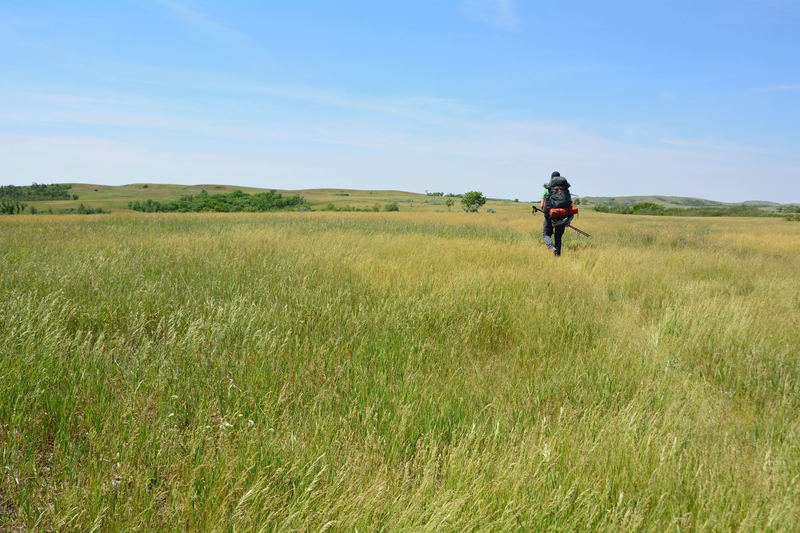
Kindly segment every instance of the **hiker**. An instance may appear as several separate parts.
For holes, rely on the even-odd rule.
[[[543,238],[546,245],[556,256],[561,256],[562,240],[563,233],[573,218],[572,213],[572,202],[569,190],[570,184],[558,171],[553,171],[549,183],[544,184],[543,196],[541,202],[541,209],[544,215],[543,230]],[[551,212],[561,216],[551,216]]]

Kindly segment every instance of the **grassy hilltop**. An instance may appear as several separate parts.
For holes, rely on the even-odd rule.
[[[774,202],[753,200],[742,202],[738,204],[721,202],[717,201],[690,197],[668,196],[659,196],[632,196],[610,197],[586,196],[581,198],[582,203],[586,205],[631,205],[639,203],[651,203],[668,207],[720,207],[736,205],[744,205],[754,207],[772,209],[784,205]]]
[[[269,189],[223,185],[203,184],[190,186],[169,184],[132,184],[120,186],[112,186],[74,183],[69,192],[78,196],[77,200],[55,200],[27,202],[40,210],[75,208],[82,204],[91,207],[114,211],[130,211],[128,207],[129,202],[151,200],[162,202],[175,200],[185,195],[196,195],[205,190],[210,194],[229,193],[239,190],[251,194],[265,191]],[[410,192],[385,190],[319,189],[308,189],[304,190],[279,190],[278,192],[288,195],[301,194],[313,209],[320,209],[331,203],[337,206],[349,206],[359,208],[368,208],[376,204],[397,203],[402,211],[422,212],[439,210],[446,211],[445,198]],[[519,211],[522,202],[516,203],[510,200],[489,200],[485,208],[512,208]],[[453,210],[461,209],[460,198],[454,198],[455,203]]]
[[[596,235],[591,241],[567,232],[564,257],[555,258],[538,242],[539,219],[512,208],[494,215],[411,211],[397,213],[115,214],[94,217],[27,215],[0,217],[0,455],[0,530],[67,531],[111,530],[552,531],[798,530],[800,524],[800,225],[780,219],[689,219],[581,214],[578,225]]]
[[[79,199],[26,201],[40,211],[74,209],[83,203],[86,207],[114,212],[129,211],[129,202],[151,200],[161,202],[174,201],[185,195],[196,195],[205,190],[210,194],[231,193],[238,190],[251,194],[262,192],[270,189],[209,184],[187,185],[142,183],[117,186],[72,183],[68,192]],[[376,204],[397,203],[402,211],[424,212],[431,211],[447,211],[446,198],[417,193],[387,190],[326,189],[306,189],[302,190],[278,190],[285,195],[302,195],[312,209],[321,209],[332,203],[336,207],[348,206],[360,209],[370,208]],[[626,206],[647,202],[671,208],[718,207],[742,205],[772,210],[784,204],[762,201],[750,201],[734,204],[696,198],[669,196],[640,196],[606,197],[585,196],[579,198],[584,207],[617,205]],[[527,198],[515,203],[510,199],[491,199],[484,208],[521,213],[527,209],[524,205],[533,198]],[[459,198],[454,198],[455,204],[452,209],[458,211],[461,207]]]

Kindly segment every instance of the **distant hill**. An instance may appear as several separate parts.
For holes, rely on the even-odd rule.
[[[639,203],[648,202],[669,207],[720,207],[736,205],[743,205],[755,207],[771,209],[776,208],[782,205],[792,205],[790,204],[780,204],[775,202],[763,201],[748,201],[737,203],[728,203],[711,200],[697,198],[673,196],[622,196],[614,197],[592,196],[582,196],[581,203],[585,205],[605,205],[609,206],[618,205],[631,205]]]
[[[37,201],[25,200],[29,204],[41,210],[50,208],[57,210],[78,208],[81,203],[87,207],[115,211],[129,211],[128,204],[132,201],[145,201],[149,199],[161,202],[178,200],[182,195],[195,195],[204,190],[211,194],[232,192],[238,190],[252,194],[270,189],[229,185],[207,184],[190,185],[139,183],[117,186],[73,183],[63,185],[69,187],[64,198]],[[320,209],[330,204],[363,208],[388,202],[397,203],[402,211],[447,211],[447,197],[402,191],[384,190],[329,189],[277,190],[284,194],[301,194],[313,209]],[[602,205],[611,206],[650,202],[670,208],[711,207],[722,207],[734,205],[744,205],[772,210],[782,206],[799,204],[781,204],[765,201],[750,201],[734,204],[696,198],[672,196],[584,196],[579,198],[584,206]],[[490,198],[485,207],[495,209],[499,212],[529,209],[529,201],[525,200],[518,202],[508,199]],[[453,198],[454,204],[450,209],[457,212],[461,209],[460,198]]]
[[[65,184],[69,193],[68,199],[60,199],[26,202],[40,211],[51,209],[57,212],[66,209],[75,209],[81,204],[91,208],[107,210],[112,212],[129,211],[129,202],[153,200],[159,202],[174,201],[185,195],[195,195],[204,190],[210,194],[229,193],[239,190],[249,194],[263,192],[271,188],[244,187],[229,185],[207,184],[189,185],[138,183],[116,186],[77,183]],[[316,210],[323,209],[330,205],[342,208],[351,207],[359,209],[369,208],[376,205],[383,206],[388,203],[398,204],[400,211],[413,212],[461,210],[460,198],[453,198],[454,206],[447,208],[447,197],[393,190],[364,190],[332,188],[320,189],[290,190],[276,189],[283,194],[299,194],[307,201],[310,207]],[[484,209],[494,209],[498,212],[530,210],[529,203],[498,199],[489,199]]]

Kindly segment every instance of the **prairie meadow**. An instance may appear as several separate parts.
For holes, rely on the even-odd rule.
[[[567,231],[563,257],[553,257],[540,242],[540,222],[521,205],[495,213],[342,213],[41,215],[0,217],[0,529],[14,531],[587,531],[784,531],[800,529],[800,226],[780,219],[709,219],[581,214],[574,224],[594,235],[590,240]]]

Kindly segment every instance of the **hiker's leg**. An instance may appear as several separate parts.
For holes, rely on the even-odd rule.
[[[562,244],[562,238],[567,225],[562,224],[555,227],[555,248],[556,252],[560,255]]]
[[[544,216],[543,223],[543,239],[547,247],[552,249],[553,245],[551,237],[554,229],[550,218]]]

